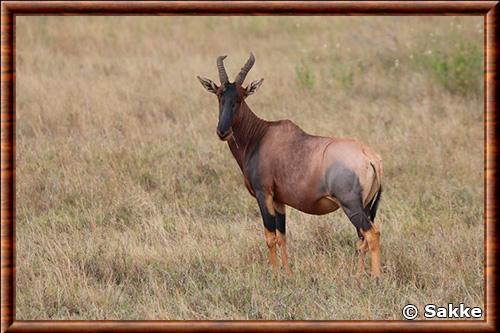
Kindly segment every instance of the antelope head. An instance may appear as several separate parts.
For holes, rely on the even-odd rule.
[[[236,77],[233,83],[230,83],[223,62],[226,56],[219,56],[216,61],[221,85],[217,86],[212,80],[205,78],[197,77],[205,89],[210,92],[216,94],[219,104],[219,118],[216,132],[220,139],[224,141],[228,140],[232,134],[232,126],[235,118],[238,114],[241,105],[244,100],[258,89],[264,80],[262,79],[254,81],[244,88],[242,86],[245,79],[248,73],[254,64],[255,60],[254,56],[251,52],[249,58]]]

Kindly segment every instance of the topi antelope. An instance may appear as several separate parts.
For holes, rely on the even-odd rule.
[[[266,121],[256,116],[245,102],[246,98],[254,93],[262,85],[263,79],[254,81],[244,88],[242,83],[256,60],[251,52],[249,59],[236,77],[234,82],[230,83],[223,62],[226,56],[219,56],[216,61],[221,85],[217,85],[211,80],[205,78],[197,77],[205,89],[217,96],[219,104],[219,118],[216,132],[221,140],[226,141],[244,176],[244,182],[250,194],[256,198],[263,219],[265,239],[269,252],[269,258],[273,271],[277,270],[276,246],[280,247],[282,264],[286,272],[291,275],[286,245],[285,206],[287,205],[306,213],[318,215],[330,213],[341,207],[356,229],[359,239],[356,244],[358,256],[358,272],[364,272],[364,259],[366,252],[371,251],[371,273],[373,277],[380,277],[380,234],[374,224],[376,214],[381,194],[382,165],[380,156],[364,145],[352,139],[314,136],[306,133],[290,120]]]

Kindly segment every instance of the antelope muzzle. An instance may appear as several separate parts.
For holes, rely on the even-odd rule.
[[[233,133],[231,128],[230,127],[227,131],[223,132],[221,132],[218,128],[216,132],[221,141],[226,141],[230,139]]]

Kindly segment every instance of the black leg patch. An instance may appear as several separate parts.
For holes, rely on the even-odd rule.
[[[363,206],[362,199],[363,190],[359,181],[358,175],[354,171],[350,169],[341,162],[336,162],[327,170],[326,181],[327,188],[340,203],[345,213],[358,231],[358,236],[362,236],[360,230],[367,231],[371,228],[368,213]]]
[[[256,195],[260,210],[263,220],[264,225],[267,230],[271,232],[275,232],[276,228],[276,225],[275,216],[271,215],[268,211],[265,202],[264,196],[261,192],[257,192]]]
[[[286,232],[286,216],[276,211],[276,219],[275,217],[276,224],[276,228],[281,234],[285,234]]]
[[[360,228],[356,228],[359,239],[364,240],[364,237],[362,233],[361,234],[361,230]]]
[[[264,216],[263,214],[263,220],[265,228],[269,231],[274,232],[276,231],[276,225],[275,218],[271,215],[267,214],[267,216]]]
[[[362,209],[362,205],[360,203],[356,205],[357,204],[348,204],[344,204],[342,207],[345,213],[350,220],[353,225],[355,226],[358,231],[359,236],[359,229],[362,229],[364,231],[368,231],[371,227],[370,221],[366,215],[365,211]]]

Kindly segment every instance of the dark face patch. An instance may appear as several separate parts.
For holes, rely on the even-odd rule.
[[[234,83],[231,83],[226,86],[218,96],[219,98],[219,119],[217,127],[217,133],[221,139],[225,139],[230,133],[232,124],[235,116],[240,106],[243,99],[239,93]]]

